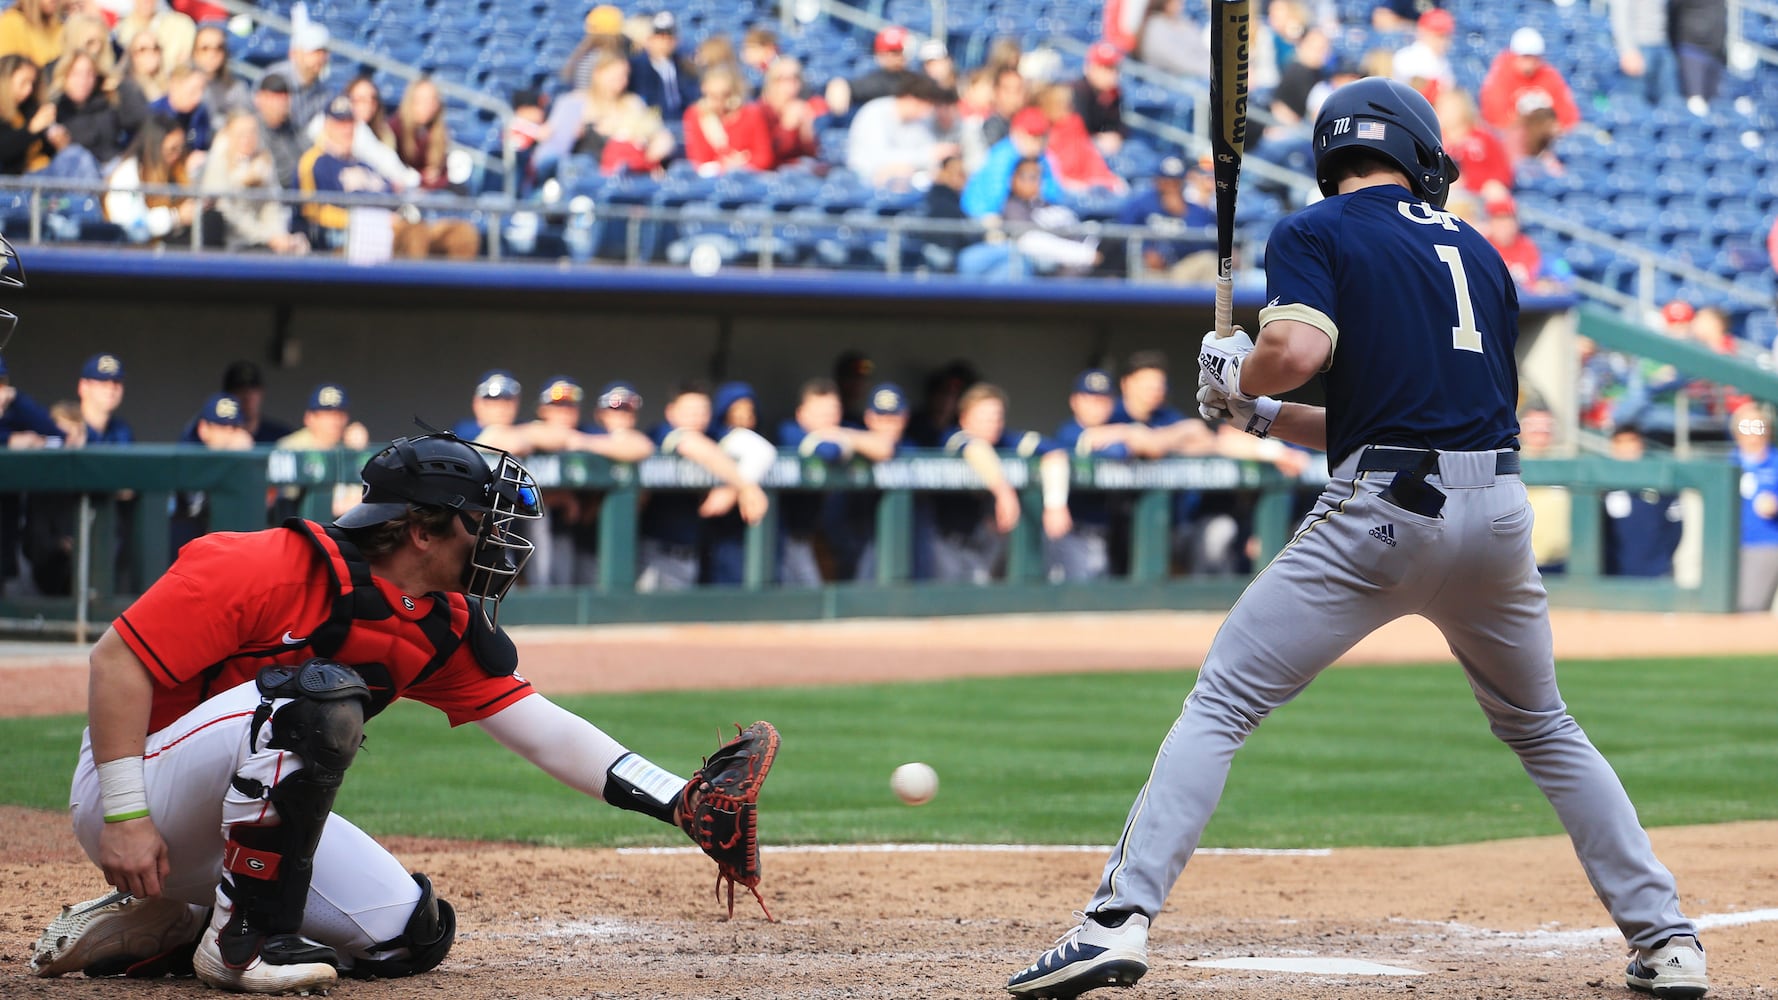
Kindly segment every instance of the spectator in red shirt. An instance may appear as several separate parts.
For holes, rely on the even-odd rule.
[[[1124,53],[1113,44],[1102,41],[1089,47],[1082,77],[1073,84],[1072,92],[1074,109],[1082,118],[1095,145],[1106,155],[1116,154],[1124,140],[1125,128],[1122,118],[1122,98],[1119,69]]]
[[[1064,188],[1072,191],[1088,188],[1100,188],[1121,193],[1128,190],[1127,183],[1111,170],[1087,129],[1082,116],[1075,111],[1073,93],[1067,86],[1058,84],[1046,88],[1038,94],[1035,105],[1050,123],[1047,148],[1048,157],[1057,179]]]
[[[1545,45],[1543,37],[1534,27],[1520,27],[1511,37],[1508,49],[1496,57],[1480,89],[1480,104],[1483,120],[1513,140],[1520,156],[1540,156],[1557,136],[1570,130],[1580,121],[1581,115],[1568,85],[1558,70],[1543,59]]]
[[[769,170],[775,166],[772,142],[764,113],[758,104],[748,102],[741,80],[730,66],[718,64],[705,70],[700,80],[702,96],[686,109],[683,116],[686,155],[702,174],[711,175],[737,169]]]
[[[1544,266],[1541,252],[1532,239],[1522,232],[1516,212],[1516,203],[1508,196],[1490,200],[1485,207],[1487,217],[1484,232],[1489,241],[1501,255],[1519,288],[1528,292],[1554,291],[1553,283],[1543,273]]]
[[[1435,105],[1446,152],[1458,164],[1460,186],[1486,201],[1510,196],[1514,178],[1512,159],[1501,139],[1487,128],[1478,124],[1476,105],[1466,91],[1454,88],[1442,93]]]
[[[801,62],[793,56],[779,56],[771,62],[764,72],[763,83],[757,104],[763,114],[771,144],[774,164],[781,165],[798,159],[818,157],[820,151],[814,124],[826,111],[825,100],[819,96],[808,98],[803,97],[804,74]]]

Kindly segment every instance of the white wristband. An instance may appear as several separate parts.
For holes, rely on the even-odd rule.
[[[1262,439],[1268,437],[1270,427],[1281,411],[1281,402],[1269,396],[1261,396],[1254,399],[1254,415],[1243,430]]]
[[[1040,463],[1039,472],[1043,509],[1048,510],[1067,508],[1069,498],[1071,469],[1066,462],[1045,461]]]
[[[107,824],[147,817],[149,812],[146,794],[143,756],[132,756],[99,763],[97,769],[100,785],[103,816]]]

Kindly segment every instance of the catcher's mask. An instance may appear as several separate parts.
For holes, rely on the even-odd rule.
[[[10,288],[25,289],[26,279],[22,261],[11,244],[4,236],[0,236],[0,288]],[[18,317],[8,310],[0,309],[0,351],[5,348],[18,324]]]
[[[363,470],[364,489],[361,501],[334,521],[342,528],[368,527],[402,516],[413,506],[451,511],[475,539],[461,579],[464,593],[481,598],[481,612],[490,628],[496,624],[499,602],[511,588],[535,546],[514,530],[516,521],[542,518],[538,488],[529,473],[509,452],[460,439],[447,431],[417,437],[397,439],[368,461]]]

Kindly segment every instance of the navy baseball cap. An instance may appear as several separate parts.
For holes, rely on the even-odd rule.
[[[513,374],[504,369],[492,369],[483,374],[475,389],[475,398],[516,399],[521,395],[522,386]]]
[[[351,100],[344,92],[332,97],[325,107],[324,114],[328,119],[338,121],[353,121],[354,117]]]
[[[1079,373],[1073,383],[1073,393],[1100,396],[1113,396],[1114,381],[1109,372],[1099,368],[1090,368]]]
[[[344,411],[349,409],[348,397],[344,387],[336,383],[323,383],[316,386],[309,397],[307,407],[308,411]]]
[[[900,415],[907,413],[908,401],[905,393],[897,384],[886,382],[874,386],[869,394],[868,410],[879,415]]]
[[[101,353],[88,358],[82,367],[80,377],[86,379],[105,381],[123,381],[125,376],[122,362],[115,354]]]
[[[639,410],[643,404],[643,399],[633,384],[624,380],[614,380],[605,386],[597,400],[598,406],[607,409],[616,409]]]
[[[579,406],[584,402],[585,392],[580,383],[571,377],[559,375],[553,377],[547,381],[539,396],[538,405],[566,405]]]
[[[734,405],[743,399],[757,402],[757,395],[754,389],[749,383],[738,381],[731,381],[718,385],[712,397],[713,419],[719,422],[723,420]]]
[[[231,427],[244,427],[244,416],[240,400],[233,395],[226,393],[217,393],[208,398],[199,414],[199,420],[206,422]]]
[[[1155,170],[1155,176],[1166,178],[1181,179],[1187,175],[1187,164],[1183,158],[1176,156],[1168,156],[1161,159],[1158,163]]]

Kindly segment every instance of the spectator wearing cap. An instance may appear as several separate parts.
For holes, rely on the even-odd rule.
[[[522,385],[508,369],[496,368],[482,373],[473,390],[471,404],[472,416],[457,422],[450,429],[456,436],[468,441],[476,441],[487,427],[511,427],[516,423],[519,412]]]
[[[1127,131],[1122,116],[1122,99],[1120,65],[1125,54],[1111,43],[1102,41],[1089,46],[1081,77],[1072,84],[1071,93],[1073,107],[1096,146],[1106,155],[1115,154],[1121,147]]]
[[[328,103],[318,143],[303,154],[298,165],[298,187],[303,194],[311,196],[301,208],[311,230],[307,235],[312,246],[335,250],[345,248],[352,216],[349,208],[312,197],[324,193],[389,194],[394,189],[388,178],[359,159],[354,150],[363,123],[357,118],[351,99],[342,93]],[[457,218],[410,219],[405,215],[390,213],[391,243],[396,256],[414,258],[437,255],[457,259],[471,259],[480,251],[480,234],[468,220]]]
[[[1039,108],[1029,107],[1014,115],[1007,137],[989,149],[980,168],[969,178],[961,198],[963,210],[973,219],[999,215],[1011,191],[1013,176],[1020,162],[1029,159],[1038,159],[1041,177],[1040,193],[1044,201],[1057,205],[1065,201],[1065,194],[1046,155],[1046,145],[1051,122]]]
[[[1567,83],[1556,68],[1544,60],[1544,38],[1535,28],[1521,27],[1513,33],[1508,47],[1495,58],[1479,91],[1481,118],[1507,138],[1516,157],[1534,157],[1548,154],[1556,139],[1579,123],[1582,117]]]
[[[239,401],[241,412],[241,425],[255,443],[269,444],[277,442],[294,430],[289,425],[264,414],[265,382],[260,366],[250,361],[243,360],[232,363],[225,371],[222,382],[222,392]]]
[[[874,462],[888,461],[897,452],[900,431],[891,432],[896,417],[880,421],[877,429],[848,422],[843,415],[843,390],[836,380],[819,376],[804,383],[792,418],[782,423],[777,441],[782,448],[794,449],[799,457],[836,465],[857,457]],[[825,579],[816,556],[818,536],[833,570],[827,578],[853,578],[857,547],[849,513],[854,505],[846,495],[832,492],[788,491],[781,501],[782,548],[780,562],[780,582],[788,586],[817,586]],[[879,399],[880,386],[865,407],[900,413],[900,425],[905,427],[905,400],[893,386]]]
[[[88,358],[82,367],[76,387],[76,392],[87,443],[95,445],[127,445],[135,442],[133,428],[117,414],[123,400],[125,371],[121,360],[116,354],[100,353]]]
[[[1211,70],[1210,52],[1207,33],[1203,25],[1185,15],[1183,0],[1146,0],[1122,0],[1126,10],[1133,8],[1141,11],[1139,24],[1133,36],[1131,54],[1139,61],[1155,69],[1194,80],[1207,81]]]
[[[1486,202],[1510,196],[1514,181],[1513,159],[1502,140],[1489,128],[1479,123],[1476,104],[1467,91],[1454,87],[1441,93],[1434,105],[1447,153],[1459,167],[1459,187]]]
[[[1121,459],[1131,457],[1127,440],[1135,425],[1110,423],[1116,404],[1116,383],[1110,372],[1100,368],[1089,368],[1079,373],[1074,380],[1068,403],[1071,416],[1059,426],[1055,439],[1065,453],[1077,457]],[[1052,580],[1078,582],[1104,579],[1109,573],[1108,541],[1111,524],[1110,497],[1102,491],[1070,490],[1066,506],[1070,524],[1067,532],[1046,539],[1046,559]],[[1046,509],[1046,520],[1052,516]]]
[[[600,52],[613,52],[627,59],[631,56],[628,41],[623,32],[624,16],[620,7],[609,4],[601,4],[592,8],[584,19],[584,35],[575,48],[564,61],[558,76],[569,90],[585,90],[590,84],[595,57]]]
[[[677,456],[700,465],[721,484],[702,495],[685,490],[655,491],[648,495],[640,517],[638,549],[639,574],[637,586],[641,591],[682,590],[698,584],[704,519],[721,517],[736,509],[745,523],[757,523],[765,514],[770,504],[757,482],[769,466],[744,469],[711,435],[723,432],[713,424],[712,396],[704,383],[693,381],[679,385],[664,408],[664,420],[651,429],[650,437],[661,454]]]
[[[1213,209],[1187,200],[1185,188],[1189,174],[1203,176],[1206,172],[1194,162],[1188,165],[1182,157],[1174,155],[1162,158],[1157,165],[1152,183],[1131,195],[1120,209],[1117,220],[1120,224],[1146,227],[1152,232],[1142,242],[1140,268],[1131,267],[1132,275],[1180,283],[1203,283],[1214,278],[1216,251],[1214,232],[1216,217]],[[1195,237],[1185,230],[1199,230]]]
[[[276,447],[286,450],[317,451],[344,447],[356,450],[365,449],[369,443],[369,434],[364,424],[351,420],[349,399],[346,388],[339,383],[325,382],[317,385],[311,390],[304,412],[302,426],[276,441]]]
[[[709,435],[733,461],[744,480],[757,483],[763,478],[777,457],[777,449],[759,430],[758,396],[753,386],[745,381],[728,381],[717,386],[712,396],[712,417]],[[705,508],[721,507],[716,513],[705,513],[702,582],[720,585],[738,585],[744,579],[746,523],[730,500],[724,486],[712,491],[717,503],[706,497]]]
[[[914,43],[911,33],[901,26],[891,25],[878,32],[873,41],[873,68],[854,78],[836,77],[830,81],[825,95],[828,105],[837,117],[860,111],[872,101],[902,93],[907,80],[924,76],[908,68],[908,47]]]
[[[267,66],[266,75],[276,74],[284,80],[289,94],[289,118],[301,130],[323,112],[334,94],[327,81],[329,60],[328,45],[331,36],[325,26],[313,21],[306,21],[295,25],[291,35],[288,59]]]
[[[211,451],[247,451],[254,447],[255,441],[245,422],[246,410],[241,399],[224,391],[209,397],[189,424],[179,443],[198,446]],[[170,557],[175,559],[183,544],[209,531],[209,508],[207,494],[201,491],[174,493],[170,515],[169,538],[171,549]]]
[[[629,91],[641,97],[646,104],[659,110],[666,121],[678,120],[699,97],[697,70],[678,53],[678,28],[676,19],[670,11],[660,11],[650,19],[650,31],[637,54],[630,59]]]
[[[281,74],[268,72],[261,77],[253,96],[252,110],[259,124],[261,146],[271,154],[279,187],[285,190],[296,190],[298,163],[308,143],[291,116],[291,92],[288,80]]]
[[[1483,204],[1486,215],[1485,235],[1501,254],[1521,291],[1534,294],[1556,294],[1566,291],[1569,273],[1566,264],[1558,258],[1546,259],[1536,244],[1522,229],[1517,214],[1516,201],[1509,195],[1494,198]]]
[[[875,490],[840,494],[842,506],[838,518],[828,520],[836,578],[874,582],[877,576],[876,517],[882,494]],[[909,413],[908,397],[900,386],[891,382],[879,382],[870,388],[861,419],[844,423],[857,433],[854,446],[857,453],[873,461],[887,461],[904,452]],[[916,535],[923,526],[929,530],[930,518],[925,504],[917,502],[915,518]],[[914,553],[915,561],[920,564],[928,558],[924,540],[916,540]],[[916,571],[915,578],[926,575]]]
[[[345,387],[339,383],[323,382],[311,389],[302,420],[302,426],[275,442],[275,448],[288,451],[329,451],[340,448],[363,450],[370,444],[368,430],[362,423],[351,420],[349,399]],[[332,485],[330,508],[334,517],[353,507],[360,498],[361,490],[357,484],[341,482]],[[301,514],[300,503],[304,494],[303,488],[292,486],[282,489],[274,507],[274,522]]]
[[[1455,85],[1455,77],[1448,55],[1452,45],[1455,26],[1454,16],[1448,11],[1435,7],[1425,11],[1416,22],[1415,41],[1397,51],[1393,59],[1391,75],[1393,79],[1413,87],[1430,101],[1436,101],[1441,90]]]
[[[944,157],[955,151],[954,145],[942,142],[933,122],[942,93],[934,82],[917,74],[908,74],[898,82],[894,95],[874,99],[858,108],[848,129],[846,165],[859,177],[876,186],[913,186],[930,174]]]
[[[1742,612],[1770,613],[1778,596],[1778,452],[1772,448],[1773,416],[1768,406],[1749,400],[1735,409],[1732,428],[1736,449],[1736,461],[1740,469],[1741,526],[1737,609]]]
[[[921,43],[918,50],[919,70],[942,88],[955,90],[959,83],[957,67],[943,40],[933,38]]]
[[[1649,490],[1616,490],[1605,493],[1601,499],[1604,513],[1603,573],[1608,576],[1653,578],[1670,577],[1673,571],[1674,556],[1683,536],[1683,510],[1679,494]],[[1616,460],[1634,462],[1645,457],[1646,442],[1643,429],[1633,423],[1623,423],[1612,431],[1609,454]]]

